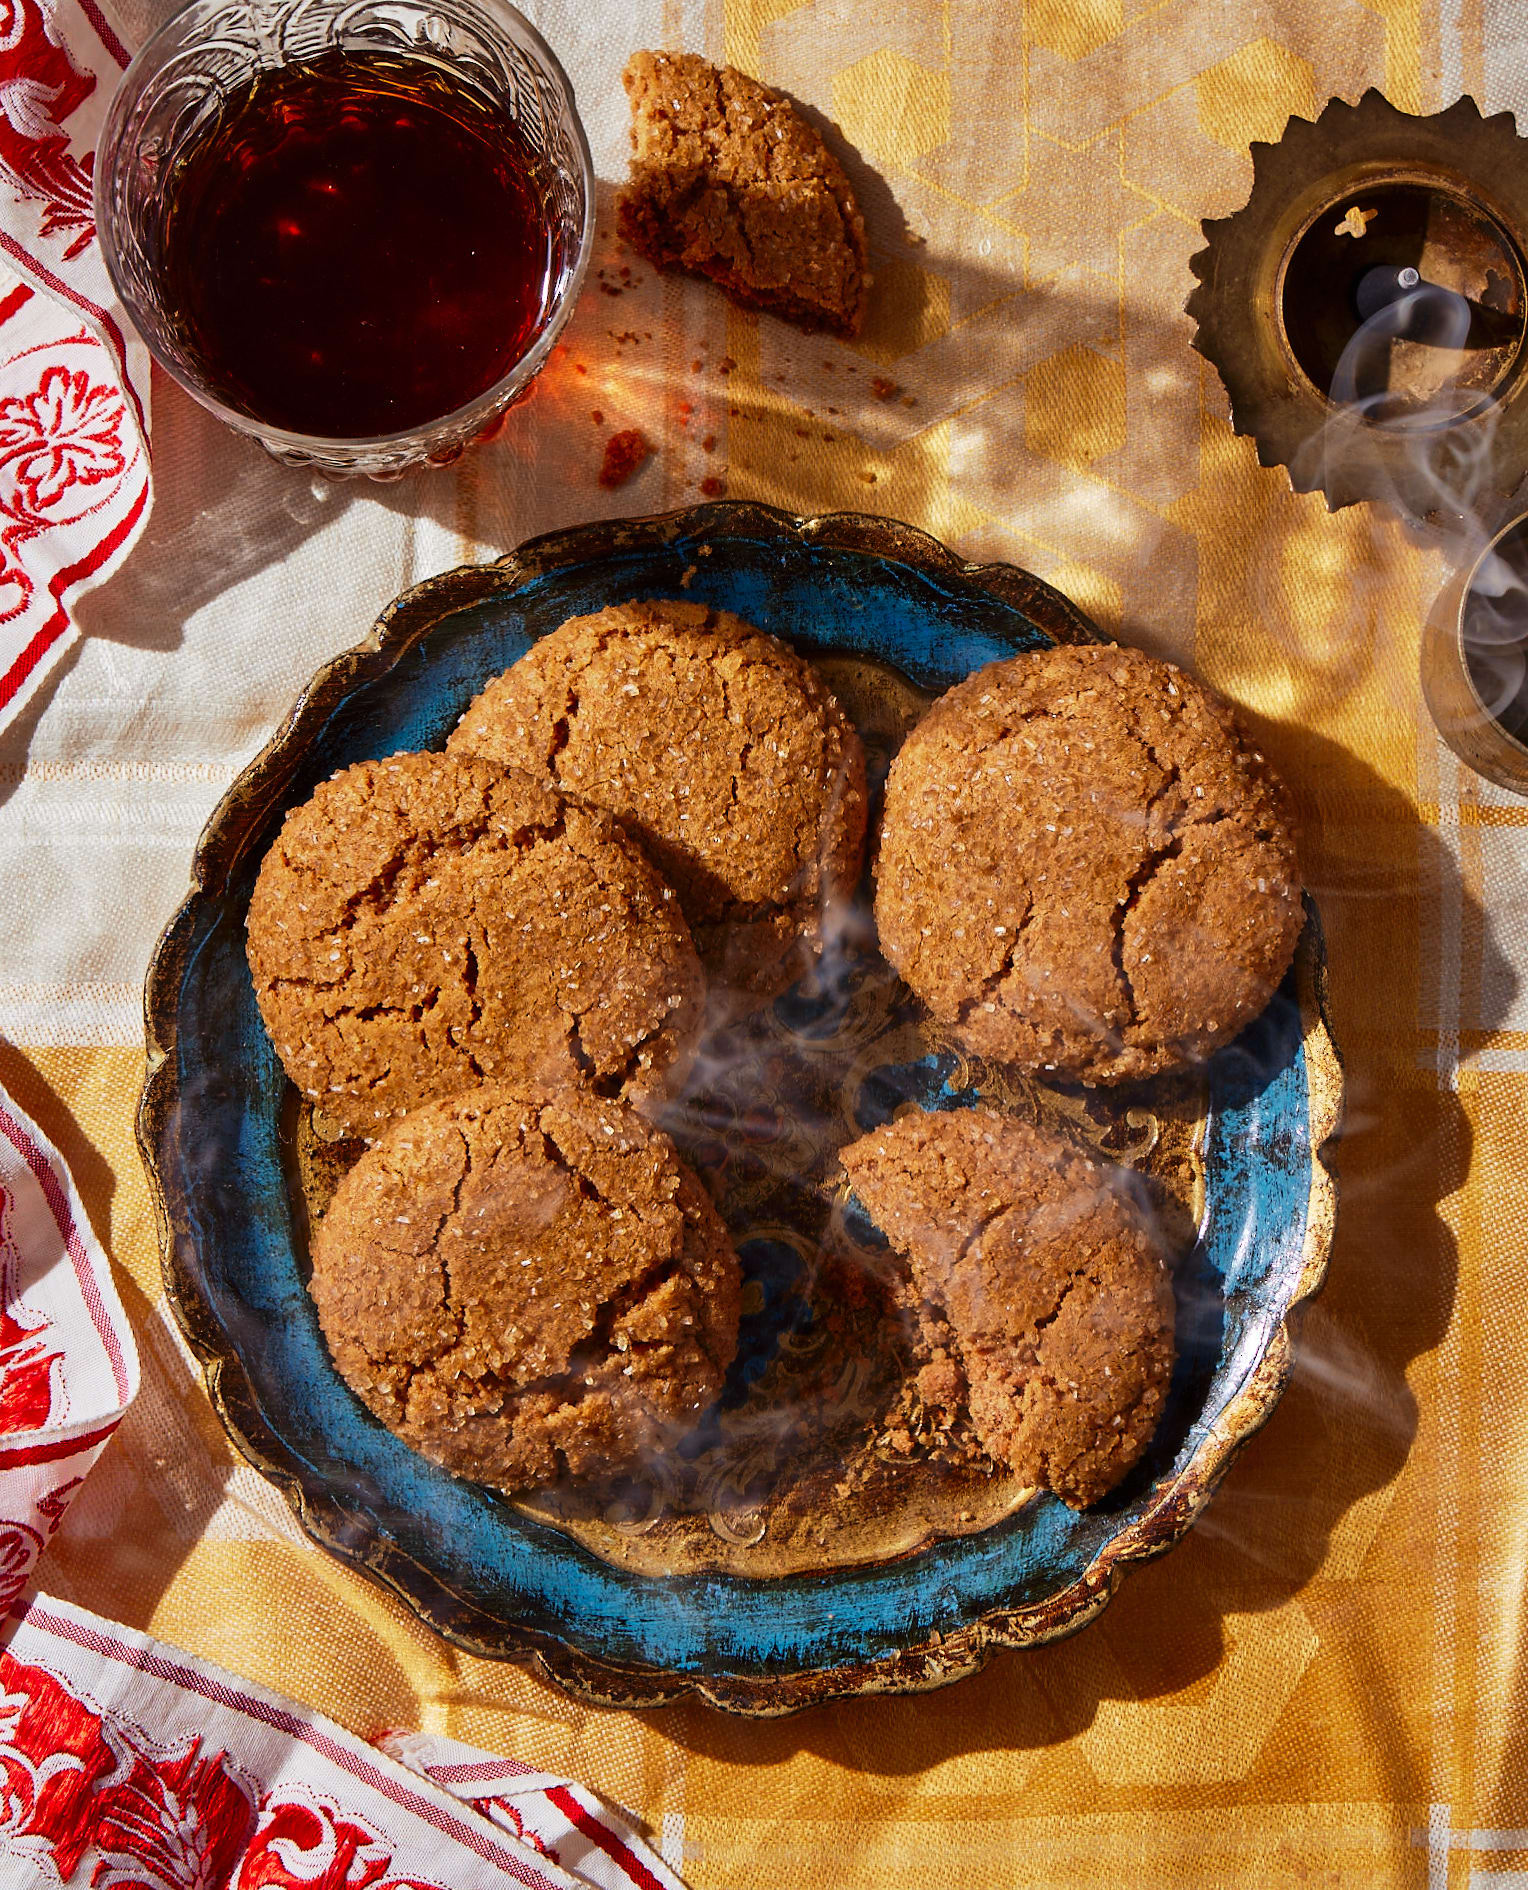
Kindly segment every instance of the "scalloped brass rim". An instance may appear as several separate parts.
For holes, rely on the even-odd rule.
[[[1198,283],[1184,306],[1197,325],[1193,347],[1214,365],[1230,397],[1234,432],[1255,438],[1260,465],[1283,465],[1296,492],[1322,491],[1332,511],[1362,500],[1384,501],[1418,521],[1458,512],[1446,483],[1417,450],[1418,432],[1372,426],[1350,410],[1335,406],[1292,360],[1280,312],[1283,275],[1292,247],[1323,207],[1335,204],[1361,183],[1434,180],[1438,188],[1484,210],[1508,239],[1528,283],[1528,141],[1518,137],[1510,111],[1484,116],[1468,96],[1435,115],[1404,114],[1373,87],[1355,105],[1332,98],[1314,121],[1292,116],[1277,143],[1252,142],[1253,186],[1245,205],[1228,217],[1201,221],[1207,245],[1189,260]],[[1487,470],[1473,482],[1474,504],[1483,488],[1497,505],[1528,473],[1528,340],[1525,334],[1499,392],[1455,423],[1427,430],[1441,457],[1466,434]]]
[[[1326,1017],[1326,977],[1313,906],[1297,959],[1313,1160],[1302,1267],[1287,1309],[1264,1355],[1190,1461],[1143,1516],[1107,1544],[1077,1582],[1024,1608],[997,1608],[959,1632],[930,1638],[891,1657],[770,1677],[736,1674],[691,1677],[613,1663],[522,1623],[498,1619],[448,1588],[435,1573],[385,1539],[370,1517],[306,1475],[262,1415],[236,1353],[177,1260],[177,1215],[157,1155],[176,1100],[176,1013],[192,926],[202,899],[233,870],[296,772],[303,742],[351,689],[390,668],[441,619],[580,559],[622,545],[745,532],[860,551],[972,586],[1013,605],[1060,642],[1105,641],[1089,619],[1050,585],[1013,565],[967,563],[926,533],[904,523],[851,513],[804,519],[753,503],[727,501],[654,517],[597,523],[539,536],[493,564],[460,567],[413,587],[385,610],[366,639],[319,670],[271,739],[228,790],[206,824],[193,856],[191,891],[154,949],[145,986],[147,1072],[135,1126],[156,1215],[166,1295],[182,1332],[201,1363],[209,1396],[231,1440],[250,1464],[281,1490],[305,1533],[317,1544],[376,1580],[449,1642],[476,1656],[522,1662],[582,1700],[629,1709],[660,1707],[691,1693],[731,1714],[772,1718],[846,1695],[930,1691],[979,1670],[998,1649],[1039,1645],[1079,1630],[1106,1606],[1128,1565],[1165,1553],[1186,1532],[1243,1446],[1270,1416],[1288,1381],[1292,1359],[1291,1320],[1324,1281],[1335,1219],[1335,1180],[1326,1158],[1340,1119],[1343,1076]]]

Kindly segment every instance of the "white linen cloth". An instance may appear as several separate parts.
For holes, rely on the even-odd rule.
[[[471,450],[455,468],[419,473],[389,485],[331,481],[274,463],[256,444],[221,426],[156,370],[152,380],[153,494],[133,557],[107,587],[70,592],[74,628],[60,634],[0,714],[0,882],[29,888],[7,913],[0,969],[0,1036],[28,1046],[140,1044],[142,976],[154,941],[185,893],[191,848],[211,806],[278,724],[321,663],[363,638],[380,610],[408,585],[458,563],[497,556],[535,533],[618,512],[639,514],[701,499],[700,484],[722,461],[702,451],[702,437],[727,434],[727,381],[712,374],[700,389],[687,370],[702,353],[714,365],[726,351],[726,306],[704,286],[643,271],[618,299],[598,292],[599,270],[628,261],[614,239],[613,182],[625,172],[628,111],[618,72],[634,45],[709,43],[702,0],[642,0],[605,10],[553,0],[524,7],[567,67],[601,180],[590,284],[551,363],[493,442]],[[95,88],[64,120],[72,156],[85,167],[116,66],[79,31],[75,0],[62,0],[44,16],[80,68],[94,66]],[[638,425],[662,448],[625,487],[613,493],[597,485],[603,442],[615,428]],[[113,31],[125,45],[138,45],[170,9],[162,0],[123,0]],[[34,397],[25,375],[13,379],[3,360],[7,329],[0,325],[0,547],[5,543],[5,400]],[[9,195],[0,170],[0,234],[42,222],[38,202]],[[112,357],[95,344],[88,386],[104,382]],[[134,385],[147,388],[139,343],[126,343]],[[0,614],[0,668],[16,656]],[[678,424],[678,401],[694,404],[693,424]],[[653,338],[616,344],[611,331]]]
[[[193,840],[213,802],[272,730],[313,668],[362,636],[390,596],[428,572],[500,550],[532,531],[611,509],[595,480],[601,442],[587,411],[600,402],[614,424],[656,424],[641,374],[611,384],[573,369],[581,326],[607,312],[586,307],[537,392],[462,472],[425,474],[388,487],[334,485],[278,465],[157,376],[151,480],[149,358],[112,298],[90,220],[93,144],[128,54],[168,9],[129,6],[112,18],[92,0],[15,0],[0,21],[0,803],[10,802],[0,840],[0,1038],[27,1045],[142,1044],[141,983],[151,944],[183,895]],[[0,1886],[126,1881],[235,1890],[271,1885],[463,1890],[514,1882],[535,1890],[683,1890],[638,1833],[583,1785],[423,1734],[393,1735],[411,1771],[302,1707],[112,1622],[27,1590],[43,1548],[137,1389],[137,1353],[105,1260],[58,1152],[0,1089],[0,1614],[13,1610],[0,1631]],[[585,123],[606,153],[626,137],[619,88]],[[627,509],[655,509],[670,497],[661,465],[632,483]],[[547,463],[538,440],[573,422],[579,449]],[[84,602],[140,546],[124,587]],[[577,84],[581,34],[563,34]]]

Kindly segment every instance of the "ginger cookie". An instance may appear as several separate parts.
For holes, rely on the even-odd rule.
[[[260,871],[248,913],[248,957],[262,1014],[290,1079],[348,1134],[368,1136],[424,1101],[494,1079],[587,1082],[598,1091],[645,1100],[683,1077],[704,1016],[704,980],[678,901],[642,852],[603,810],[572,806],[547,784],[465,755],[403,754],[355,765],[320,785],[309,802],[290,812]]]
[[[988,1108],[929,1113],[914,1109],[841,1151],[842,1164],[861,1203],[910,1265],[914,1289],[942,1316],[954,1356],[935,1360],[943,1402],[964,1393],[973,1427],[989,1455],[1076,1509],[1098,1502],[1142,1456],[1163,1411],[1174,1355],[1174,1301],[1166,1265],[1131,1175],[1068,1141]]]
[[[740,1266],[714,1206],[666,1137],[627,1106],[575,1089],[556,1093],[491,1084],[424,1107],[391,1126],[345,1177],[314,1237],[310,1291],[340,1375],[376,1416],[432,1462],[506,1492],[559,1479],[616,1476],[669,1446],[716,1401],[736,1349],[740,1308]]]
[[[876,915],[884,953],[935,1017],[974,1052],[1056,1077],[1097,1084],[1147,1077],[1203,1058],[1230,1041],[1267,1005],[1290,963],[1304,920],[1290,808],[1283,788],[1223,701],[1171,664],[1113,645],[1048,649],[991,665],[949,690],[908,738],[889,773],[877,871]]]
[[[817,133],[783,96],[731,67],[718,68],[697,55],[637,52],[622,75],[633,113],[631,178],[618,199],[618,227],[623,240],[659,268],[675,267],[711,278],[736,302],[777,313],[798,326],[853,336],[859,333],[869,279],[864,221],[845,173]]]
[[[780,642],[725,612],[688,602],[631,603],[569,621],[543,639],[474,701],[448,740],[451,754],[478,754],[539,776],[570,795],[609,808],[675,889],[711,985],[758,1001],[786,988],[821,945],[826,917],[854,888],[860,869],[866,817],[865,759],[857,733],[811,667]]]

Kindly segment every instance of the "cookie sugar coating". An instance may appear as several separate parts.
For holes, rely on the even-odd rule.
[[[627,603],[563,624],[482,691],[449,739],[449,752],[479,754],[541,776],[569,793],[610,809],[674,886],[711,983],[760,997],[785,988],[820,941],[825,909],[851,892],[859,873],[866,816],[865,761],[857,733],[812,669],[783,644],[727,613],[689,602]]]
[[[1286,794],[1225,703],[1173,666],[1121,647],[1082,646],[1048,650],[990,665],[947,692],[907,739],[889,774],[878,866],[876,911],[883,951],[934,1015],[979,1054],[1094,1084],[1145,1077],[1202,1058],[1233,1038],[1268,1002],[1291,961],[1304,919]]]
[[[468,757],[407,753],[355,765],[320,785],[309,802],[290,813],[261,868],[248,915],[248,955],[262,1014],[290,1078],[349,1133],[368,1136],[422,1101],[514,1075],[589,1084],[639,1100],[658,1093],[686,1066],[704,1013],[704,980],[677,901],[648,860],[602,810],[573,807],[541,782]]]
[[[1174,1357],[1174,1302],[1165,1262],[1127,1174],[1064,1139],[983,1107],[945,1112],[911,1111],[841,1151],[841,1160],[859,1199],[910,1265],[915,1289],[949,1321],[973,1425],[988,1454],[1078,1509],[1099,1501],[1138,1460],[1158,1425]]]
[[[622,74],[633,113],[631,179],[617,202],[621,238],[659,267],[675,266],[707,276],[744,305],[769,309],[806,328],[828,328],[849,337],[859,333],[868,281],[865,224],[842,166],[785,97],[730,67],[718,68],[697,55],[638,52]]]
[[[329,1349],[344,1379],[375,1415],[433,1462],[502,1490],[629,1469],[691,1427],[717,1397],[736,1348],[740,1305],[739,1263],[712,1203],[665,1136],[628,1107],[578,1091],[544,1093],[494,1085],[426,1106],[391,1127],[344,1178],[313,1240],[311,1292]]]

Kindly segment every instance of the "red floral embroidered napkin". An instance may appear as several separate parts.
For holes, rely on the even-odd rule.
[[[587,1789],[571,1780],[537,1771],[521,1763],[433,1735],[392,1732],[378,1739],[381,1749],[476,1810],[502,1830],[514,1834],[597,1890],[685,1890],[681,1882],[629,1827]]]
[[[531,1890],[684,1890],[633,1832],[579,1788],[444,1741],[408,1740],[413,1770],[277,1695],[58,1601],[39,1597],[17,1609],[0,1656],[0,1882],[8,1889],[69,1883],[134,1886],[139,1890],[497,1890],[510,1883]]]
[[[46,1540],[56,1529],[70,1498],[101,1452],[138,1388],[138,1364],[133,1338],[113,1286],[106,1258],[95,1239],[70,1177],[57,1151],[0,1089],[0,1614],[26,1585]]]
[[[105,107],[130,53],[93,0],[9,0],[0,23],[0,728],[20,711],[76,637],[71,604],[120,565],[143,527],[151,500],[148,448],[148,356],[117,308],[95,238],[91,201],[94,144]]]

